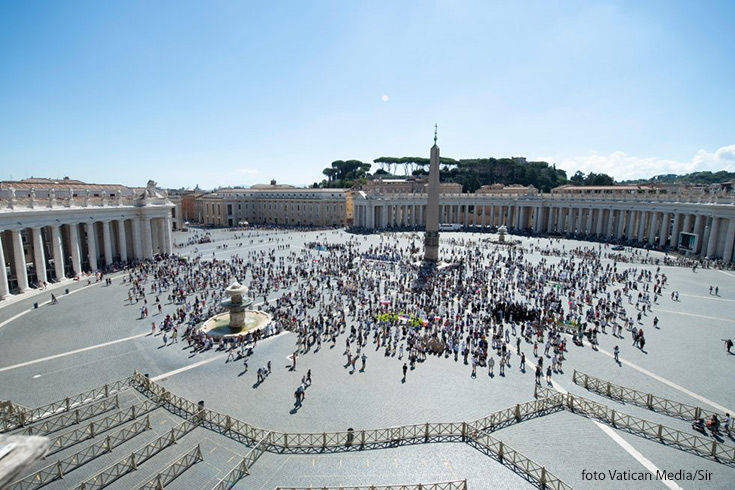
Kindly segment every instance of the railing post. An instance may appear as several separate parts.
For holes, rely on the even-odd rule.
[[[696,407],[695,412],[695,417],[694,415],[695,420],[698,420],[701,416],[701,407]]]
[[[80,416],[79,409],[76,409],[75,412],[75,423],[78,424],[79,424],[80,420]]]
[[[135,419],[136,417],[136,407],[137,406],[133,405],[131,407],[131,419]]]
[[[161,481],[161,477],[160,472],[157,476],[157,481],[156,486],[157,490],[161,490],[164,488]]]
[[[288,448],[288,433],[284,433],[284,447],[287,448]]]
[[[657,434],[658,438],[662,440],[662,424],[659,424]]]
[[[63,474],[62,465],[61,460],[57,461],[57,470],[58,478],[63,478]]]
[[[130,460],[131,458],[130,466],[132,470],[136,470],[137,468],[135,461],[135,453],[131,453]]]
[[[540,483],[543,489],[546,483],[546,472],[545,467],[542,466],[541,471],[541,478]]]
[[[105,440],[107,453],[108,452],[111,452],[111,439],[110,435],[107,435]]]
[[[520,422],[521,419],[520,406],[519,404],[516,404],[515,409],[515,416],[516,420]]]
[[[585,374],[584,381],[584,385],[585,389],[588,389],[588,384],[589,376]]]
[[[648,409],[651,410],[652,410],[652,394],[647,394],[647,401],[646,401]]]
[[[109,387],[107,383],[106,385],[105,383],[104,388],[105,397],[108,397],[109,395]]]
[[[146,428],[149,429],[151,428],[150,420],[150,416],[146,416]]]
[[[568,392],[567,397],[567,405],[570,410],[570,411],[574,412],[574,398],[572,394]]]
[[[66,411],[69,411],[70,409],[70,401],[69,397],[66,397],[65,400]]]
[[[170,432],[171,436],[171,441],[174,445],[176,443],[176,439],[175,428],[172,428]]]
[[[612,409],[611,414],[611,423],[614,428],[615,425],[615,411],[616,410]]]
[[[502,441],[499,441],[499,445],[498,456],[500,462],[502,463],[504,455],[503,454],[503,447],[504,445]]]
[[[92,422],[89,424],[90,438],[94,438],[95,437],[94,430],[94,422]]]
[[[323,432],[323,448],[326,448],[327,444],[327,439],[326,432]]]
[[[466,422],[462,422],[461,436],[463,441],[466,441],[467,435],[467,424]]]
[[[226,417],[225,424],[225,431],[229,431],[231,429],[232,423],[231,418],[228,414]]]
[[[716,456],[717,442],[717,440],[713,440],[711,451],[711,456],[714,457]]]
[[[611,386],[610,382],[607,382],[606,393],[608,397],[611,397]]]

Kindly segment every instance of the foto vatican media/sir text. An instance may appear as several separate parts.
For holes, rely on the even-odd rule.
[[[688,481],[710,481],[712,478],[712,472],[702,469],[687,469],[665,470],[658,470],[654,473],[646,471],[635,471],[624,469],[590,470],[582,469],[582,479],[585,481]]]

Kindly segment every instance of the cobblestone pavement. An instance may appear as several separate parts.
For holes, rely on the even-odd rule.
[[[327,344],[318,352],[300,357],[296,372],[286,370],[287,356],[294,350],[295,338],[291,332],[260,342],[244,374],[241,363],[227,363],[220,352],[191,357],[181,343],[162,347],[162,338],[149,336],[151,319],[139,320],[137,307],[126,305],[127,288],[114,278],[112,286],[77,284],[55,304],[33,308],[33,302],[48,300],[45,294],[0,309],[0,397],[32,407],[132,374],[134,369],[161,378],[160,383],[173,392],[260,427],[289,431],[323,432],[429,422],[470,420],[533,398],[533,372],[520,373],[515,355],[506,376],[490,378],[483,369],[472,379],[470,367],[450,359],[431,357],[401,383],[402,360],[376,353],[369,343],[366,371],[352,373],[344,367],[342,338],[332,350]],[[664,267],[670,282],[654,312],[643,319],[647,342],[645,353],[631,346],[631,341],[600,334],[600,352],[570,344],[564,374],[553,377],[559,387],[648,420],[692,433],[690,423],[596,395],[571,382],[573,369],[629,387],[712,410],[705,399],[735,412],[735,390],[731,387],[735,355],[727,355],[722,339],[735,337],[735,272]],[[524,488],[531,485],[510,469],[463,443],[444,443],[345,453],[302,455],[263,454],[239,488],[272,488],[278,485],[388,484],[467,479],[470,488]],[[646,471],[640,459],[614,441],[592,421],[565,411],[535,418],[492,433],[576,488],[663,488],[661,482],[583,481],[582,471]],[[167,449],[113,484],[112,488],[129,488],[140,484],[199,442],[204,458],[171,484],[172,488],[211,488],[250,448],[206,429],[196,428],[172,449]],[[620,431],[614,432],[637,453],[661,470],[710,470],[710,482],[677,482],[683,488],[732,488],[735,468]],[[151,414],[152,429],[58,481],[50,488],[69,488],[182,421],[161,408]],[[269,250],[277,243],[259,242],[237,248],[231,232],[213,231],[214,243],[197,246],[204,257],[224,258],[250,250]],[[333,241],[346,241],[351,235],[340,232],[259,232],[264,236],[277,236],[294,249],[321,236]],[[302,409],[292,414],[293,392],[308,368],[314,377]],[[257,367],[273,362],[273,372],[262,385],[255,387]],[[610,352],[619,343],[624,364],[618,365],[602,351]],[[477,239],[487,235],[454,233],[441,235]],[[359,237],[365,244],[380,241],[379,234]],[[708,295],[709,284],[720,286],[719,297]],[[669,291],[680,290],[681,302],[671,301]],[[660,330],[650,326],[654,314],[660,318]],[[588,244],[572,241],[561,241],[566,248]],[[194,255],[194,246],[178,249],[179,253]],[[549,243],[546,239],[523,239],[522,243]],[[529,345],[522,344],[528,358],[534,359]],[[174,240],[182,243],[186,234],[177,233]],[[211,361],[168,375],[202,361]],[[724,443],[735,446],[726,436]]]

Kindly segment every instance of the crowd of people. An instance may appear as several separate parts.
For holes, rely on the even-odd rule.
[[[627,253],[624,260],[602,245],[568,246],[549,238],[521,246],[489,246],[477,240],[453,238],[442,241],[441,260],[452,266],[420,270],[422,234],[381,234],[378,242],[367,243],[354,235],[346,239],[336,231],[323,231],[303,246],[291,246],[280,232],[237,232],[237,249],[220,260],[216,254],[173,255],[137,265],[126,273],[129,304],[140,307],[141,317],[147,317],[149,307],[161,312],[164,304],[171,311],[152,324],[152,332],[163,333],[164,342],[177,342],[180,334],[195,353],[215,349],[228,352],[227,362],[241,361],[246,365],[259,340],[287,329],[296,336],[291,368],[296,370],[296,360],[319,350],[323,344],[343,346],[344,369],[365,372],[370,357],[378,355],[397,359],[403,382],[431,355],[467,365],[468,375],[476,378],[483,368],[489,380],[505,376],[508,369],[533,372],[536,383],[551,383],[553,376],[562,372],[570,354],[567,341],[596,348],[599,335],[628,336],[633,345],[642,350],[646,346],[645,327],[660,328],[652,310],[667,289],[668,278],[659,265],[640,268],[632,263],[657,264],[646,252]],[[248,332],[226,342],[201,330],[201,322],[222,311],[223,291],[235,280],[248,285],[256,306],[269,312],[273,319],[267,329]],[[303,405],[311,380],[311,371],[294,390],[294,411]],[[258,384],[262,383],[271,371],[270,363],[258,370]],[[615,346],[615,362],[621,347]]]

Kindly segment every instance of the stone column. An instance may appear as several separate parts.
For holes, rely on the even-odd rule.
[[[11,230],[12,241],[13,245],[14,259],[16,276],[19,290],[22,293],[28,290],[28,283],[26,263],[21,234],[21,230]]]
[[[135,217],[131,222],[132,226],[133,238],[133,248],[135,260],[142,260],[144,256],[143,240],[141,226],[141,219]]]
[[[167,222],[168,224],[167,218],[160,218],[156,220],[156,227],[158,234],[158,253],[167,253],[167,245],[168,237],[166,228]]]
[[[48,282],[45,255],[43,247],[41,231],[41,227],[32,227],[34,255],[34,263],[36,271],[37,280],[40,288],[42,283]]]
[[[645,241],[645,235],[646,215],[645,211],[637,211],[638,219],[638,229],[636,235],[636,240],[640,242]]]
[[[649,212],[650,218],[648,240],[649,245],[654,245],[655,241],[657,229],[659,228],[658,223],[658,212],[654,211]]]
[[[636,211],[632,210],[627,211],[628,220],[626,230],[626,234],[625,238],[628,240],[634,239],[635,227]]]
[[[614,218],[615,210],[613,209],[609,209],[608,212],[609,213],[608,218],[608,224],[607,229],[605,235],[609,237],[613,236],[614,232]]]
[[[388,212],[387,205],[383,203],[381,213],[381,228],[385,229],[386,228],[388,227]]]
[[[112,247],[110,231],[110,221],[102,221],[103,231],[103,242],[105,261],[107,268],[111,265],[113,261],[112,252]]]
[[[681,231],[684,232],[689,233],[691,228],[691,217],[692,217],[690,213],[685,213],[684,218],[683,225]]]
[[[4,251],[3,249],[2,230],[0,230],[0,300],[5,299],[9,294],[9,286],[7,276],[7,269],[5,263]]]
[[[697,235],[696,241],[696,245],[694,253],[699,253],[703,247],[703,237],[705,221],[703,216],[700,214],[695,215],[695,220],[693,232]]]
[[[551,234],[554,230],[554,213],[556,208],[552,206],[550,206],[548,210],[548,217],[546,225],[546,230],[547,234]]]
[[[719,218],[715,216],[712,219],[712,224],[710,230],[707,248],[707,257],[711,259],[715,258],[717,250],[717,245],[719,230]]]
[[[678,249],[679,222],[681,217],[681,213],[675,213],[674,216],[672,231],[672,234],[670,238],[670,246],[674,249]]]
[[[69,229],[70,254],[71,258],[73,271],[76,277],[82,273],[81,264],[81,249],[79,237],[79,226],[76,222],[72,224],[68,225]]]
[[[164,221],[164,228],[165,226],[164,235],[164,245],[165,253],[171,254],[173,249],[172,236],[172,218],[169,216],[167,216]]]
[[[63,280],[65,277],[64,264],[65,266],[60,230],[59,225],[51,225],[51,231],[52,251],[54,263],[54,268],[57,282]]]
[[[118,241],[119,253],[121,262],[127,262],[127,247],[125,227],[125,220],[122,219],[118,221]]]
[[[489,217],[490,221],[489,225],[490,227],[494,226],[495,218],[495,205],[491,205],[490,208],[490,212]]]
[[[88,255],[89,265],[92,272],[95,272],[97,269],[97,257],[96,234],[94,228],[94,222],[86,222],[86,228],[88,251]]]
[[[732,262],[733,248],[735,244],[735,219],[731,218],[728,221],[728,226],[725,239],[725,244],[722,259],[727,263]]]
[[[659,244],[662,248],[665,245],[668,239],[668,228],[670,223],[671,217],[671,213],[665,212],[662,215],[662,219],[660,229],[660,233]]]
[[[148,259],[152,260],[153,258],[152,237],[151,218],[143,217],[141,224],[141,230],[143,249],[143,253],[144,259]]]
[[[597,210],[598,217],[597,218],[596,233],[597,237],[602,236],[603,232],[604,220],[604,209],[601,208]]]
[[[579,208],[570,208],[570,213],[569,234],[576,234],[578,224],[579,224]]]
[[[594,211],[595,210],[591,207],[587,209],[587,213],[586,234],[591,237],[593,231]]]
[[[617,230],[615,235],[617,239],[619,239],[623,237],[624,232],[625,218],[626,212],[623,210],[619,210],[618,215]]]

